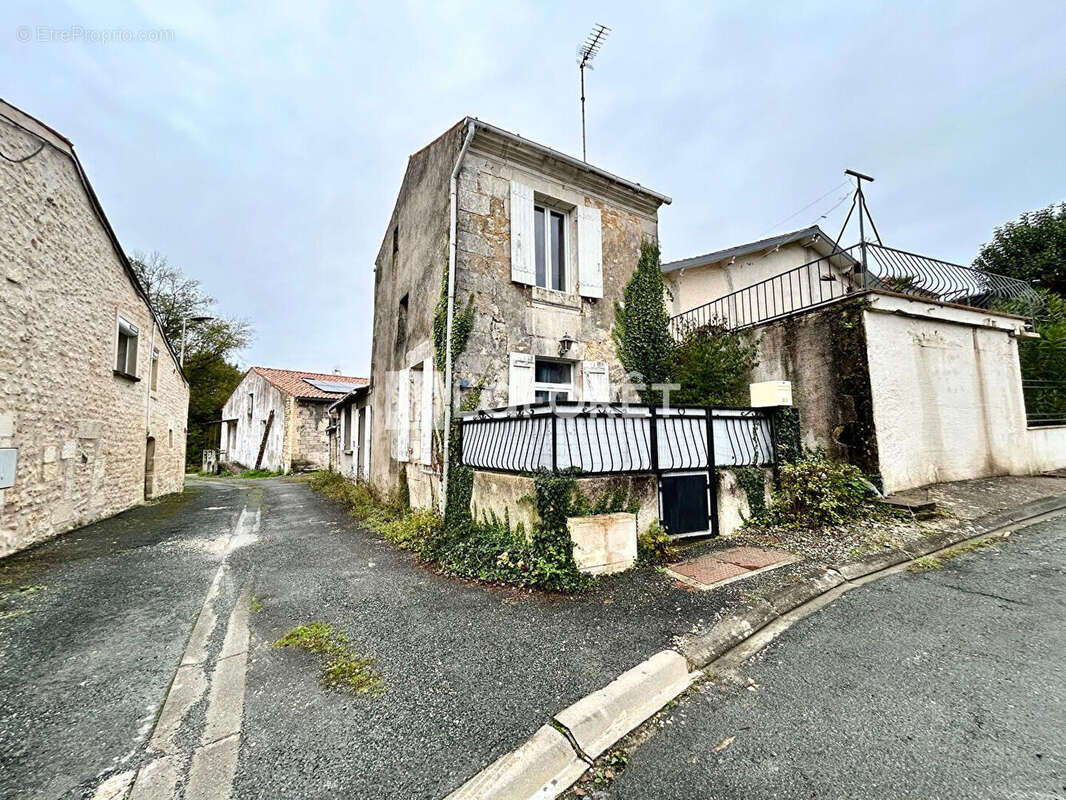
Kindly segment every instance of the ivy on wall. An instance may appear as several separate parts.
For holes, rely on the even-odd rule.
[[[766,474],[764,468],[749,466],[731,467],[737,479],[738,484],[745,493],[748,503],[751,520],[760,520],[766,515],[767,508],[766,501]]]
[[[873,418],[873,404],[868,364],[865,326],[863,321],[864,311],[870,304],[865,298],[846,302],[830,308],[823,312],[828,326],[834,378],[843,417],[833,432],[834,441],[843,449],[846,460],[858,467],[878,482],[878,453]]]
[[[615,305],[615,321],[612,333],[620,362],[630,375],[637,375],[646,388],[639,390],[642,401],[655,404],[661,400],[661,390],[650,389],[651,385],[668,383],[674,359],[674,341],[669,329],[669,318],[665,303],[667,295],[660,268],[660,251],[657,243],[646,239],[641,243],[640,254],[636,269],[623,291],[623,300]]]
[[[802,455],[801,437],[798,410],[793,407],[779,407],[774,410],[772,420],[773,444],[775,460],[778,464],[787,463],[795,463]]]
[[[436,369],[440,372],[445,372],[446,363],[448,288],[447,271],[446,269],[442,281],[440,296],[434,312],[433,329]],[[474,316],[474,295],[470,294],[466,306],[454,308],[452,334],[452,354],[453,366],[460,354],[465,351],[473,330]]]

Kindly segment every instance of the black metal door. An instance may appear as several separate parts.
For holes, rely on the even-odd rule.
[[[709,491],[708,474],[704,472],[678,475],[663,475],[660,480],[660,494],[661,522],[667,533],[674,536],[695,533],[713,533],[709,503]]]

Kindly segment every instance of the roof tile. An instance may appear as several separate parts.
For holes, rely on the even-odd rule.
[[[255,366],[249,369],[263,378],[282,391],[301,399],[338,400],[344,393],[334,393],[326,392],[306,382],[306,378],[324,381],[355,384],[368,384],[368,379],[359,377],[345,376],[329,373],[307,372]]]

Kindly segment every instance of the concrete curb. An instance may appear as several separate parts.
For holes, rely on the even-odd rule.
[[[799,618],[791,613],[835,591],[836,595],[921,557],[973,540],[991,536],[1013,527],[1037,522],[1040,518],[1066,512],[1066,495],[1042,498],[1010,510],[983,516],[966,527],[929,537],[902,550],[881,552],[832,567],[810,564],[797,582],[721,619],[707,634],[685,640],[675,650],[664,650],[619,676],[614,681],[555,715],[552,725],[543,725],[525,744],[498,759],[448,796],[446,800],[518,800],[555,798],[575,783],[595,760],[702,677],[701,669],[725,655],[769,625]]]
[[[603,688],[583,698],[555,716],[554,720],[569,732],[581,755],[594,761],[616,742],[660,710],[664,705],[684,691],[700,674],[690,673],[685,659],[676,651],[664,650],[624,673]]]
[[[588,762],[579,758],[567,738],[550,725],[543,725],[533,736],[517,749],[501,757],[449,795],[445,800],[514,800],[530,798],[554,798],[578,780],[589,766]]]

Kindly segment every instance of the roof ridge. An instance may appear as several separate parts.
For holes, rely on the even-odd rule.
[[[792,243],[808,236],[824,237],[828,243],[836,243],[834,239],[816,224],[784,233],[685,258],[662,263],[660,269],[664,272],[671,272],[683,268],[701,266],[712,264],[730,257],[738,257],[774,247]]]

